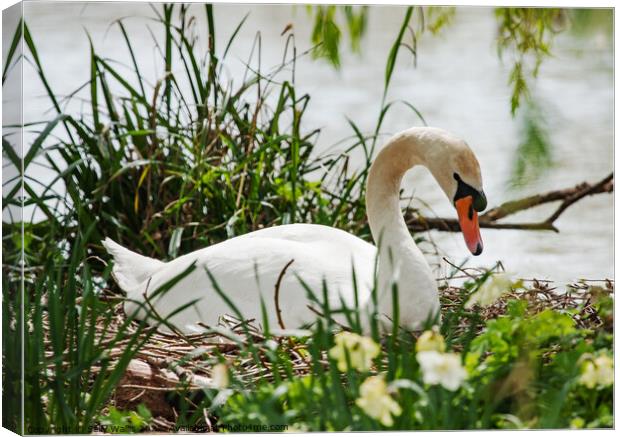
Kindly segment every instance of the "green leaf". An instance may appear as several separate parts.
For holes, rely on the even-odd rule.
[[[11,44],[4,63],[5,65],[3,70],[2,81],[3,85],[4,85],[9,69],[12,65],[13,57],[19,44],[22,40],[22,27],[23,22],[21,17],[15,29]]]
[[[405,31],[409,25],[410,20],[413,12],[413,7],[408,7],[407,9],[397,37],[392,46],[389,53],[387,62],[385,70],[384,87],[384,95],[387,91],[388,87],[391,80],[400,47],[401,46]]]

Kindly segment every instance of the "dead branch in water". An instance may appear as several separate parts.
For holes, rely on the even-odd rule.
[[[559,232],[554,223],[567,208],[583,198],[595,194],[613,192],[614,177],[613,172],[595,184],[584,182],[574,187],[560,190],[555,190],[504,203],[497,207],[490,209],[479,217],[479,223],[481,228],[528,230],[547,230]],[[461,230],[457,219],[445,218],[429,218],[423,217],[413,210],[407,210],[405,214],[405,220],[411,232],[421,232],[434,229],[442,231],[457,232]],[[524,223],[497,223],[502,219],[515,213],[541,205],[561,201],[559,207],[546,219],[540,222]]]

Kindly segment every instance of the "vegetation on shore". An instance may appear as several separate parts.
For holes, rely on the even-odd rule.
[[[167,336],[119,311],[122,297],[110,277],[111,268],[100,242],[106,235],[145,255],[168,259],[249,231],[283,223],[310,222],[335,226],[370,240],[363,198],[368,167],[384,120],[397,102],[387,100],[387,91],[408,28],[417,9],[407,7],[386,62],[384,96],[370,135],[350,120],[352,135],[340,152],[317,156],[312,151],[318,132],[303,121],[311,96],[297,94],[294,77],[298,53],[293,37],[285,38],[282,64],[266,72],[259,65],[260,37],[251,50],[244,81],[233,88],[220,74],[243,19],[227,41],[215,41],[213,6],[205,5],[209,51],[202,57],[196,43],[199,34],[186,5],[167,5],[155,10],[163,44],[156,44],[162,77],[154,84],[147,83],[136,62],[132,42],[121,20],[116,23],[132,60],[131,76],[111,59],[101,58],[91,43],[88,106],[82,114],[66,114],[48,82],[26,22],[19,24],[3,75],[3,84],[12,66],[27,58],[37,71],[57,114],[50,121],[26,127],[37,136],[23,158],[23,173],[6,182],[3,206],[8,214],[24,206],[35,206],[45,218],[35,223],[26,218],[3,221],[3,382],[5,399],[18,399],[24,390],[24,410],[15,402],[3,402],[4,426],[19,430],[20,414],[25,414],[26,433],[88,433],[98,426],[125,426],[132,430],[174,430],[176,426],[288,425],[290,430],[445,429],[613,427],[609,358],[612,354],[612,283],[578,284],[556,295],[548,284],[515,282],[502,276],[500,267],[474,272],[455,267],[450,280],[441,282],[444,316],[435,329],[430,322],[422,335],[395,328],[392,333],[362,336],[357,313],[349,312],[351,335],[343,338],[319,290],[310,290],[322,316],[307,331],[285,332],[260,320],[247,321],[233,310],[220,327],[197,336]],[[22,169],[14,135],[3,135],[3,159]],[[146,362],[155,376],[149,381],[131,381],[128,366]],[[39,165],[56,174],[56,180],[43,186],[35,175]],[[366,164],[351,170],[348,159],[357,152]],[[423,120],[414,106],[404,103],[412,118]],[[22,37],[28,52],[20,59],[17,47]],[[25,361],[24,387],[19,373],[22,350]],[[450,283],[462,274],[469,276],[461,287]],[[446,365],[444,374],[430,374],[428,369]],[[364,27],[357,17],[352,32]]]

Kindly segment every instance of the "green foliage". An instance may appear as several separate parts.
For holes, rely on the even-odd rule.
[[[413,7],[409,7],[406,11],[405,16],[400,28],[398,35],[391,48],[388,56],[388,60],[386,66],[385,76],[384,93],[384,98],[387,91],[388,84],[390,83],[393,72],[396,64],[396,60],[402,44],[405,32],[409,25],[413,12]]]
[[[359,52],[361,39],[363,37],[366,30],[367,22],[368,6],[361,6],[358,12],[351,6],[344,6],[344,12],[346,17],[347,27],[349,33],[351,50],[354,52]]]
[[[20,276],[20,270],[16,264],[8,268],[10,260],[19,259],[19,255],[4,250],[13,244],[7,244],[3,243],[3,257],[5,265],[3,265],[2,286],[2,355],[3,359],[2,376],[3,397],[2,412],[2,426],[17,433],[22,432],[22,422],[23,412],[20,402],[14,401],[20,399],[23,391],[22,379],[23,375],[22,371],[23,333],[21,328],[23,324],[22,307],[22,282]],[[11,235],[3,228],[3,236]]]
[[[87,234],[78,236],[71,248],[66,251],[59,247],[49,250],[45,264],[37,275],[28,274],[24,291],[25,325],[29,327],[29,335],[24,337],[24,406],[27,429],[33,433],[85,433],[92,429],[99,411],[107,405],[110,396],[124,373],[129,362],[158,326],[167,322],[154,315],[150,315],[153,328],[146,329],[146,322],[141,322],[135,331],[128,333],[124,332],[138,313],[128,314],[120,332],[106,336],[99,335],[98,330],[106,331],[116,316],[112,309],[114,300],[100,300],[101,285],[109,279],[111,266],[106,267],[100,277],[94,277],[89,265],[85,262]],[[187,272],[183,272],[179,277],[155,291],[154,295],[165,292]],[[120,346],[120,355],[113,361],[110,356],[110,351]],[[142,304],[140,308],[150,314],[150,310]]]
[[[521,139],[516,151],[510,182],[511,186],[515,187],[539,178],[544,170],[548,169],[553,164],[551,153],[553,147],[546,129],[544,114],[533,100],[528,100],[522,115],[522,124],[520,134]]]
[[[499,32],[497,44],[500,55],[509,52],[514,62],[509,78],[509,83],[512,87],[511,102],[511,112],[514,117],[523,99],[527,97],[529,92],[528,77],[535,78],[544,59],[550,55],[550,47],[555,35],[563,29],[566,21],[566,13],[565,9],[549,8],[495,8],[495,14],[499,22]]]
[[[90,113],[81,115],[60,114],[46,126],[32,145],[24,162],[26,190],[46,219],[60,226],[68,222],[82,230],[94,225],[87,243],[94,253],[103,253],[99,241],[107,236],[130,245],[144,254],[161,258],[187,252],[265,226],[293,222],[310,222],[344,226],[357,233],[367,234],[363,198],[365,168],[358,174],[344,172],[345,156],[315,156],[311,154],[318,131],[304,131],[304,115],[311,96],[297,94],[286,72],[292,61],[287,60],[268,76],[248,66],[247,79],[234,89],[219,79],[225,56],[215,52],[213,39],[208,57],[202,61],[193,42],[196,37],[185,7],[165,7],[160,23],[165,39],[161,71],[171,71],[172,58],[183,67],[166,74],[150,90],[140,75],[139,66],[134,63],[135,77],[117,70],[114,63],[97,55],[96,49],[91,45]],[[35,156],[56,172],[67,193],[61,195],[46,187],[42,195],[36,195],[29,169]],[[53,131],[62,124],[70,135],[66,140],[52,137]],[[349,152],[362,147],[363,136],[349,146]],[[126,38],[127,49],[134,60],[132,42]],[[274,107],[268,107],[267,95],[275,96]],[[178,12],[179,24],[171,24],[174,11]],[[35,54],[36,49],[31,38],[28,48]],[[315,173],[320,167],[327,170],[316,178]],[[207,7],[207,19],[211,22],[212,10]],[[112,81],[120,92],[111,93]],[[127,36],[120,20],[117,28]],[[41,66],[36,64],[43,80],[45,76]],[[189,83],[188,87],[180,88],[179,82]]]
[[[315,6],[307,6],[307,12],[313,16],[314,23],[311,38],[312,43],[316,45],[312,55],[316,58],[324,58],[336,68],[340,67],[340,44],[342,32],[340,28],[346,28],[349,36],[351,50],[358,53],[360,49],[360,42],[365,32],[366,28],[368,10],[367,6],[356,7],[350,6],[319,5]],[[341,11],[344,16],[345,24],[339,23],[337,19],[338,11]]]
[[[524,99],[528,99],[531,79],[535,79],[543,60],[551,55],[550,49],[555,35],[569,27],[565,24],[570,20],[573,24],[572,28],[577,32],[584,32],[588,29],[601,24],[609,26],[611,15],[607,10],[576,9],[572,10],[554,8],[499,8],[493,9],[498,22],[497,48],[501,57],[508,52],[511,57],[512,65],[508,82],[511,87],[510,111],[515,116]],[[314,25],[311,40],[317,46],[313,54],[316,58],[324,58],[336,68],[340,67],[340,41],[344,25],[336,19],[339,8],[344,12],[352,50],[357,53],[366,27],[368,12],[367,7],[360,8],[357,14],[351,6],[308,6],[306,10],[313,15]],[[397,38],[398,48],[404,47],[417,57],[417,40],[426,30],[435,36],[452,23],[456,14],[456,7],[407,7],[405,14],[406,28],[412,33],[412,40],[409,44],[403,41],[403,33]],[[416,26],[408,23],[415,8]],[[386,77],[391,75],[389,65]],[[390,55],[389,59],[395,60],[395,56]],[[416,27],[416,31],[411,30]]]
[[[90,110],[83,114],[64,114],[55,103],[58,115],[45,125],[29,148],[24,161],[24,187],[29,200],[51,225],[72,230],[62,235],[71,246],[78,230],[87,237],[88,254],[104,254],[100,240],[108,236],[146,255],[161,258],[172,257],[266,226],[295,222],[310,222],[340,227],[359,235],[369,237],[363,200],[367,170],[382,121],[395,102],[383,102],[374,135],[367,136],[350,120],[355,136],[347,145],[346,154],[317,156],[312,153],[319,130],[307,130],[303,121],[310,99],[309,95],[298,95],[293,85],[295,61],[287,59],[268,76],[248,64],[245,81],[235,88],[219,79],[228,49],[222,55],[216,51],[213,29],[209,28],[210,51],[203,60],[193,42],[198,36],[185,7],[166,6],[158,20],[165,38],[159,71],[169,71],[151,87],[146,84],[135,61],[134,48],[120,20],[117,24],[133,63],[133,76],[117,69],[113,61],[101,58],[92,43],[90,53]],[[39,182],[31,172],[35,161],[57,174],[54,183],[61,182],[66,192],[56,192],[51,184],[39,190]],[[48,84],[33,38],[25,25],[27,47],[42,81]],[[365,165],[355,173],[348,168],[348,155],[363,151]],[[399,45],[394,45],[386,71],[385,92],[389,85]],[[37,246],[58,243],[41,235]],[[213,10],[206,7],[207,23],[213,23]],[[11,154],[16,168],[21,168],[17,155]],[[47,84],[50,100],[57,102],[54,93]],[[419,112],[409,103],[402,102],[418,116]],[[173,59],[182,68],[170,69]],[[12,146],[6,142],[5,151],[10,154]],[[272,96],[273,106],[268,105],[266,96]],[[14,198],[11,194],[4,205],[10,205]],[[61,126],[67,135],[56,135]],[[27,258],[41,252],[27,251]],[[178,23],[171,21],[176,10]],[[227,49],[238,28],[233,31]],[[112,94],[112,82],[118,91]]]
[[[473,379],[478,384],[492,388],[493,403],[499,408],[511,408],[505,414],[517,415],[522,423],[529,427],[550,428],[565,428],[570,426],[571,419],[575,414],[590,421],[598,417],[588,404],[579,404],[569,400],[589,391],[578,382],[580,368],[576,364],[581,356],[592,350],[592,332],[587,329],[578,329],[570,315],[556,310],[546,309],[536,314],[528,314],[527,301],[510,301],[508,305],[507,314],[487,323],[485,331],[474,340],[466,360]],[[594,395],[591,400],[598,407],[604,408],[609,399],[611,387]],[[604,330],[596,334],[605,336]]]
[[[439,34],[443,29],[451,24],[455,16],[456,12],[456,7],[444,7],[430,6],[426,8],[426,16],[425,18],[427,22],[426,26],[429,31],[434,35]]]
[[[341,37],[344,32],[340,29],[346,29],[349,38],[351,51],[359,54],[361,47],[361,41],[366,32],[368,17],[368,6],[328,6],[318,5],[316,6],[307,6],[307,11],[313,18],[314,22],[311,40],[317,46],[313,52],[313,57],[325,59],[335,67],[339,69],[341,56],[340,47]],[[412,41],[408,43],[403,42],[403,34],[398,39],[398,48],[405,47],[416,57],[417,37],[421,36],[425,31],[429,31],[434,35],[438,34],[453,21],[456,11],[456,7],[440,7],[434,6],[420,7],[408,7],[405,11],[405,29],[409,28],[412,34]],[[417,23],[417,29],[414,33],[409,23],[414,10]],[[344,15],[344,24],[338,19],[338,15]],[[338,14],[339,10],[343,14]]]
[[[533,316],[526,315],[527,301],[512,300],[508,304],[507,315],[488,322],[484,333],[479,336],[471,343],[470,354],[467,361],[470,366],[475,362],[475,357],[480,357],[492,351],[479,365],[487,375],[497,375],[502,369],[516,362],[526,353],[528,359],[535,359],[550,339],[565,338],[574,333],[574,324],[570,316],[550,310],[545,310]]]
[[[29,243],[29,238],[11,226],[4,223],[7,219],[16,222],[22,221],[22,209],[20,174],[21,163],[20,150],[12,149],[10,141],[19,141],[20,131],[12,132],[10,128],[4,128],[2,141],[3,155],[3,202],[2,255],[3,262],[2,271],[2,416],[2,426],[18,434],[23,434],[27,431],[23,426],[24,409],[21,401],[23,390],[23,367],[22,363],[24,334],[23,325],[23,261],[22,251],[23,243]],[[15,85],[15,75],[20,74],[21,40],[23,33],[22,20],[20,19],[15,29],[13,38],[6,54],[2,78],[3,88]]]
[[[119,411],[114,406],[110,407],[107,414],[99,416],[98,422],[109,432],[114,434],[118,433],[137,432],[142,430],[150,424],[152,418],[151,414],[147,407],[142,404],[137,406],[136,411]]]
[[[318,6],[312,36],[312,42],[319,45],[314,52],[315,57],[326,57],[335,67],[339,67],[340,63],[339,46],[341,35],[341,31],[334,21],[336,6]]]

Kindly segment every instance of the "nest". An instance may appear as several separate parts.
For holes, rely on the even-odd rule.
[[[556,310],[570,314],[577,328],[597,330],[602,328],[613,332],[613,316],[600,314],[595,305],[602,296],[613,296],[614,284],[612,280],[585,280],[566,285],[565,290],[559,290],[553,281],[532,279],[530,280],[523,280],[524,286],[505,294],[493,304],[485,307],[475,306],[476,311],[483,321],[494,319],[507,313],[507,304],[510,300],[519,299],[527,301],[528,312],[535,314],[547,309]],[[443,312],[463,305],[466,294],[463,293],[463,288],[451,286],[445,286],[441,291],[441,304]],[[462,319],[457,329],[457,335],[469,328],[469,323],[467,319]],[[485,326],[481,325],[477,334],[483,330]],[[475,279],[475,275],[467,274],[470,278]]]
[[[264,359],[259,366],[251,355],[242,353],[251,344],[258,348],[261,360],[267,348],[274,348],[279,343],[286,343],[293,372],[301,376],[310,372],[311,364],[301,353],[290,337],[295,331],[274,337],[271,343],[267,341],[259,325],[253,320],[242,320],[226,315],[220,318],[219,326],[205,334],[164,333],[150,329],[141,329],[138,321],[132,321],[127,327],[122,301],[113,306],[115,314],[114,320],[100,336],[105,341],[112,341],[119,333],[128,339],[116,343],[109,351],[110,367],[114,366],[122,355],[129,339],[136,334],[145,342],[131,360],[113,395],[110,404],[121,410],[135,410],[139,404],[144,404],[149,410],[153,417],[149,431],[173,432],[178,418],[178,398],[182,395],[191,406],[196,407],[195,401],[190,398],[206,389],[220,389],[212,374],[214,365],[223,361],[233,369],[240,380],[248,382],[273,377],[270,363]],[[211,427],[212,418],[205,413],[204,418],[206,425]],[[328,365],[325,356],[322,363]]]
[[[124,339],[116,342],[109,352],[110,365],[114,366],[135,334],[145,341],[130,362],[109,403],[120,410],[135,410],[139,404],[144,404],[153,415],[149,431],[173,432],[178,416],[178,396],[185,396],[186,402],[193,403],[188,393],[200,394],[204,389],[217,388],[212,372],[214,364],[225,361],[241,381],[248,382],[273,377],[268,359],[258,365],[253,357],[243,352],[251,344],[259,350],[259,358],[279,344],[289,353],[293,371],[301,376],[311,372],[312,364],[294,340],[288,335],[276,335],[267,342],[258,324],[252,320],[242,321],[230,316],[223,316],[217,328],[206,334],[162,333],[151,329],[141,329],[138,322],[134,321],[124,326],[126,320],[120,301],[112,306],[114,317],[105,329],[102,324],[97,326],[99,338],[109,342],[120,334]],[[493,319],[505,314],[508,300],[515,299],[527,299],[529,311],[536,313],[545,309],[566,311],[580,328],[612,330],[613,323],[612,316],[600,315],[596,308],[596,303],[600,297],[613,295],[613,282],[609,280],[601,281],[585,281],[568,285],[562,293],[551,281],[527,280],[525,286],[506,294],[489,307],[474,307],[482,321]],[[440,289],[443,313],[462,306],[467,295],[463,288],[445,284]],[[456,329],[458,334],[470,328],[468,320],[463,317]],[[210,428],[215,420],[205,410],[203,419]],[[475,278],[476,273],[461,271],[471,278]],[[325,354],[319,362],[328,365]],[[480,323],[479,331],[484,330],[484,323]],[[48,351],[48,356],[52,355],[51,346]],[[93,368],[94,374],[100,369]]]

